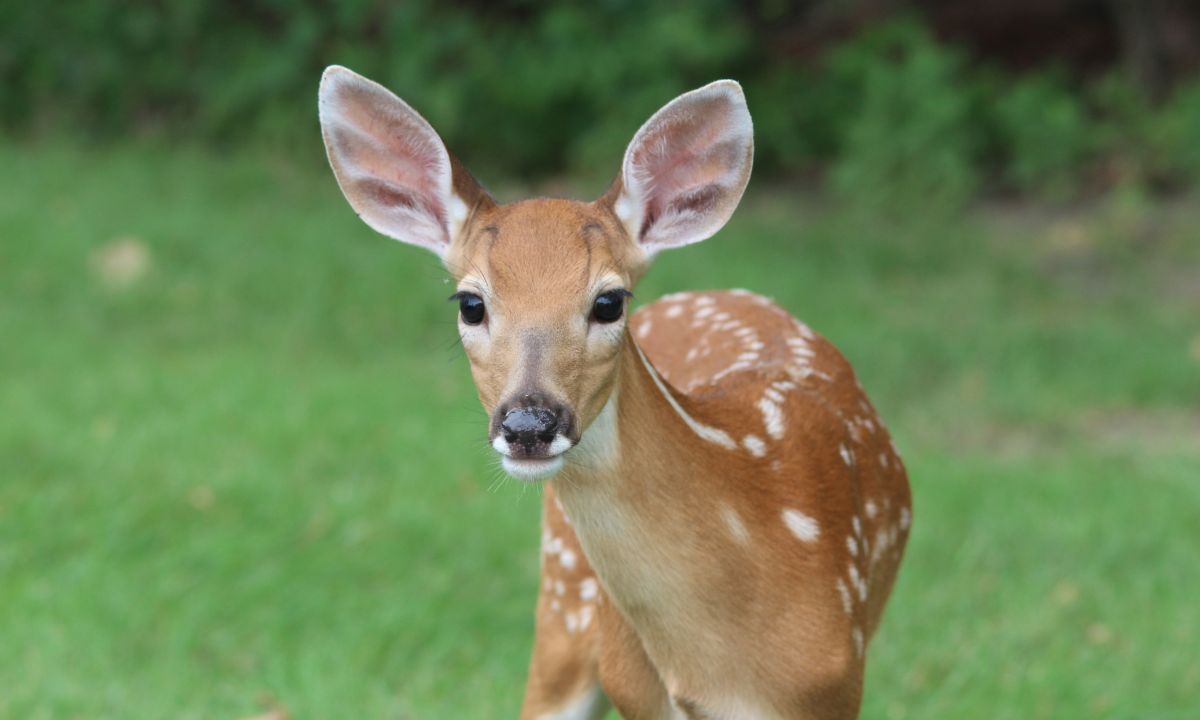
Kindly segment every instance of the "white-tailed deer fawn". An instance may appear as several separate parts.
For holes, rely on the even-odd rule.
[[[851,718],[859,711],[866,648],[894,582],[912,518],[906,472],[884,428],[846,361],[833,346],[767,299],[745,291],[683,293],[665,298],[628,316],[629,293],[658,251],[707,239],[727,222],[748,183],[753,153],[752,123],[739,84],[722,80],[680,96],[658,111],[633,137],[614,185],[594,203],[545,198],[499,205],[468,174],[421,115],[383,87],[341,67],[330,67],[321,80],[318,109],[328,156],[345,197],[367,225],[388,236],[437,252],[457,283],[458,326],[482,403],[489,414],[488,437],[508,473],[527,481],[545,481],[541,585],[533,653],[522,718],[602,718],[610,702],[625,718]]]

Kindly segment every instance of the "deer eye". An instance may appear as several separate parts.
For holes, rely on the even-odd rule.
[[[624,310],[625,298],[632,294],[622,289],[605,292],[598,296],[594,302],[592,316],[598,323],[611,323],[621,318]]]
[[[478,325],[484,320],[485,314],[485,304],[481,297],[475,294],[467,292],[460,292],[452,295],[450,299],[458,301],[460,314],[463,322],[468,325]]]

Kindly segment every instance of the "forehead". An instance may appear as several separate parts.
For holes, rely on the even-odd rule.
[[[593,204],[561,199],[535,199],[495,207],[474,221],[451,269],[457,278],[482,274],[493,292],[503,295],[535,286],[541,295],[577,290],[590,284],[602,274],[614,274],[626,280],[630,279],[628,243],[620,226],[612,215]]]

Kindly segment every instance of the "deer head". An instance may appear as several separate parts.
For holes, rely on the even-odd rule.
[[[511,476],[534,481],[554,475],[608,403],[619,380],[619,356],[630,339],[626,330],[627,308],[632,289],[658,251],[708,239],[728,221],[748,182],[753,156],[752,122],[739,84],[721,80],[677,97],[652,116],[632,138],[616,180],[603,196],[591,202],[556,199],[534,199],[499,205],[458,162],[426,120],[386,88],[339,66],[326,69],[319,89],[319,114],[328,157],[343,193],[358,215],[378,233],[436,252],[457,283],[458,327],[482,404],[489,415],[488,437]]]

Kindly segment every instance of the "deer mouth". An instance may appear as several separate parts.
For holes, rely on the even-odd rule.
[[[507,442],[503,436],[494,437],[491,445],[501,457],[501,465],[508,474],[517,479],[529,482],[535,482],[548,479],[556,474],[564,466],[564,455],[575,444],[563,434],[558,434],[551,442],[535,449],[525,447],[519,444]]]
[[[511,476],[517,479],[528,482],[537,482],[551,478],[560,471],[564,464],[564,459],[561,454],[552,457],[544,458],[516,458],[502,455],[501,464],[505,471]]]

